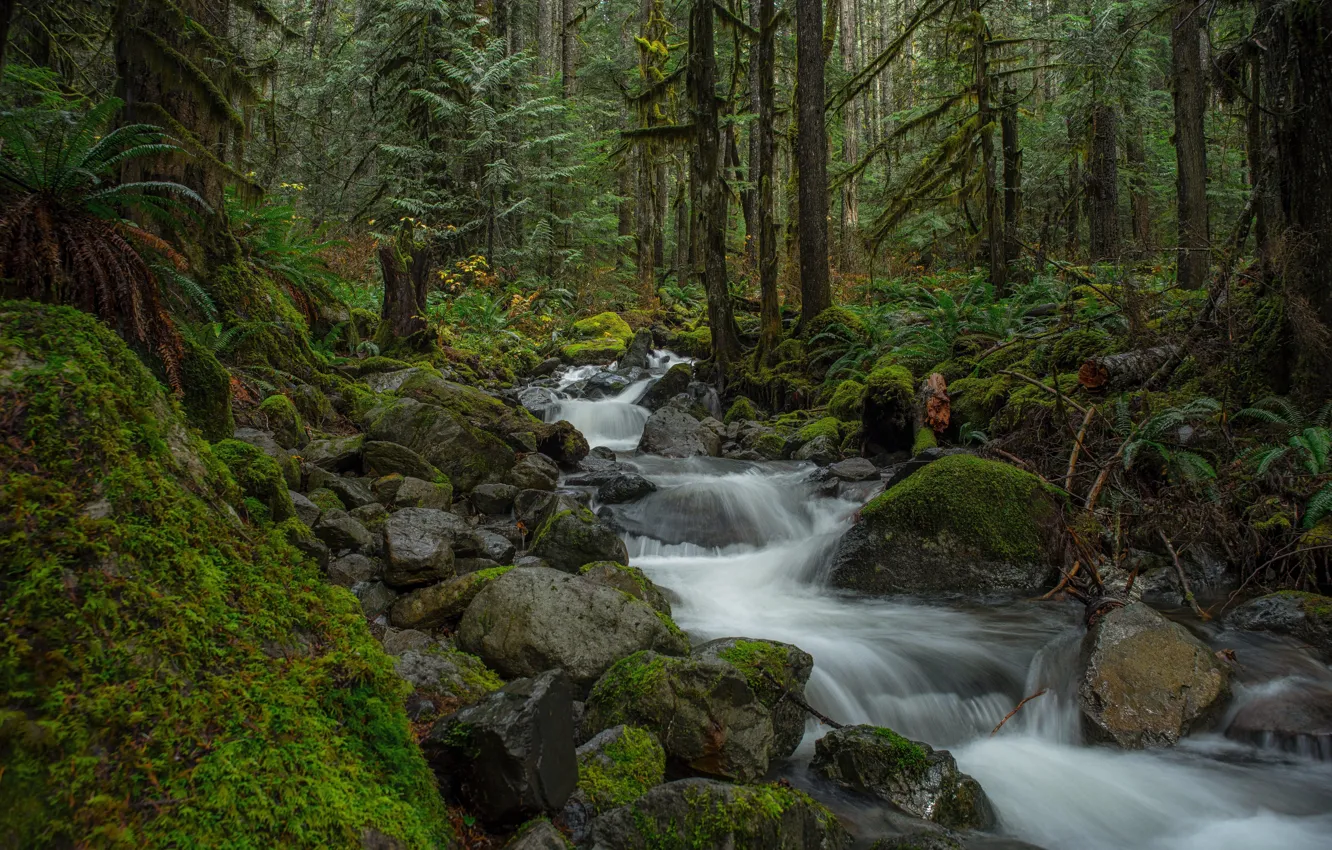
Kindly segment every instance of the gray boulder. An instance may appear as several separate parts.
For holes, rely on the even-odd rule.
[[[473,506],[481,513],[489,515],[500,515],[507,514],[512,507],[516,496],[519,491],[517,487],[509,484],[490,483],[478,485],[472,489],[469,498]]]
[[[652,731],[662,743],[671,762],[680,770],[738,781],[752,781],[767,773],[774,740],[771,712],[760,701],[741,672],[731,664],[714,658],[680,658],[649,651],[635,653],[611,666],[595,684],[587,701],[583,730],[597,731],[624,723]]]
[[[379,477],[396,473],[406,477],[432,481],[439,475],[439,471],[416,451],[396,443],[374,440],[365,442],[363,449],[363,466],[366,474]]]
[[[310,464],[329,472],[339,473],[344,472],[360,472],[361,456],[364,439],[361,435],[346,437],[314,440],[305,447],[302,453],[305,463]]]
[[[358,553],[352,553],[331,561],[328,567],[329,581],[334,584],[345,587],[352,587],[360,583],[371,581],[379,577],[382,567],[378,561]]]
[[[1103,614],[1083,637],[1082,655],[1087,667],[1078,689],[1085,731],[1092,740],[1110,741],[1128,749],[1172,746],[1193,729],[1204,727],[1219,714],[1229,695],[1229,668],[1217,659],[1209,648],[1180,625],[1168,620],[1143,603],[1131,603]]]
[[[804,700],[805,687],[813,670],[814,660],[810,654],[793,645],[778,642],[745,638],[720,638],[701,645],[691,653],[694,657],[724,661],[738,668],[760,701],[772,714],[774,737],[769,753],[770,762],[786,758],[794,753],[804,736],[806,725],[806,713],[790,696]]]
[[[912,815],[952,828],[989,829],[996,824],[995,812],[975,779],[960,771],[950,753],[904,738],[891,730],[862,724],[834,730],[816,742],[811,769],[817,774],[841,786],[891,803]]]
[[[376,620],[388,610],[398,594],[381,581],[373,581],[359,584],[351,588],[361,605],[363,615],[372,622]]]
[[[472,572],[406,593],[394,601],[388,619],[394,627],[407,629],[434,630],[460,618],[472,601],[486,585],[503,574],[503,568]]]
[[[671,606],[664,593],[638,568],[611,561],[600,561],[587,564],[580,568],[579,574],[588,581],[612,587],[649,604],[654,609],[667,616],[671,616]]]
[[[547,517],[537,530],[530,548],[530,553],[546,560],[556,569],[575,574],[583,565],[598,561],[611,561],[628,564],[627,546],[617,533],[583,506],[575,504]]]
[[[442,484],[411,477],[404,477],[394,490],[393,503],[397,508],[429,508],[448,511],[452,502],[452,487],[446,483]]]
[[[387,561],[385,582],[396,588],[408,588],[431,584],[453,575],[454,543],[460,536],[471,535],[463,520],[442,511],[423,508],[406,508],[393,513],[384,524],[385,553]]]
[[[513,507],[516,520],[522,523],[528,530],[535,530],[546,515],[547,511],[555,502],[557,497],[554,493],[537,490],[525,490],[519,492],[515,498]]]
[[[851,846],[851,838],[832,813],[800,791],[780,786],[752,787],[702,779],[684,779],[657,786],[632,803],[604,814],[594,822],[591,837],[591,850],[653,850],[657,848],[686,846],[681,836],[687,836],[690,850],[739,850],[745,848],[768,850],[844,850]]]
[[[604,504],[618,504],[636,500],[656,490],[656,485],[642,476],[635,473],[627,473],[616,477],[599,487],[596,494],[597,500]]]
[[[627,373],[635,369],[648,369],[650,357],[654,340],[650,329],[640,328],[634,335],[625,354],[619,360],[617,366],[617,372]]]
[[[464,802],[490,825],[515,825],[539,813],[559,811],[575,788],[578,777],[572,720],[572,691],[567,677],[560,670],[550,670],[534,678],[515,680],[474,705],[437,722],[421,746],[424,754],[439,779],[444,796]]]
[[[413,694],[408,703],[411,718],[416,721],[449,714],[463,707],[474,704],[503,685],[502,681],[477,658],[447,644],[429,639],[424,645],[407,647],[396,653],[389,650],[390,640],[386,638],[385,649],[396,656],[395,669],[396,674],[413,686]],[[421,635],[419,631],[403,630],[398,635]]]
[[[540,490],[551,491],[555,490],[559,476],[559,468],[553,460],[539,453],[531,453],[519,460],[507,475],[506,481],[518,490]]]
[[[525,824],[504,847],[504,850],[568,850],[569,846],[563,835],[549,820],[542,819]]]
[[[651,411],[656,411],[665,406],[678,395],[687,391],[692,380],[692,367],[687,364],[681,363],[673,366],[659,379],[649,387],[645,394],[637,403]]]
[[[480,546],[480,556],[502,565],[508,565],[513,563],[513,559],[516,553],[516,547],[512,540],[501,534],[488,530],[483,529],[477,531],[475,535]]]
[[[322,541],[334,552],[368,549],[373,545],[374,539],[364,525],[344,511],[330,510],[324,512],[313,529],[317,538]]]
[[[675,406],[667,406],[658,410],[648,419],[638,446],[640,452],[676,458],[699,456],[719,457],[721,453],[721,441],[714,431],[704,426],[698,419]]]
[[[1282,591],[1253,599],[1236,608],[1226,620],[1233,627],[1248,630],[1257,630],[1289,635],[1314,647],[1326,658],[1332,658],[1332,597],[1303,592]]]
[[[839,445],[832,437],[825,435],[820,435],[806,442],[795,451],[792,457],[796,460],[813,462],[820,466],[827,466],[836,462],[841,457]]]
[[[323,482],[322,486],[337,495],[339,499],[349,510],[362,507],[378,501],[368,486],[357,479],[339,476],[331,476]]]
[[[317,522],[322,512],[320,508],[312,502],[304,495],[295,491],[288,491],[297,517],[304,524],[312,528]]]
[[[467,608],[457,632],[459,647],[478,656],[505,677],[529,676],[548,668],[562,667],[581,691],[593,684],[614,662],[644,648],[679,654],[688,653],[688,641],[672,622],[646,604],[618,590],[555,570],[542,568],[514,568],[484,587]]]
[[[453,486],[465,492],[490,477],[501,477],[515,462],[514,452],[501,438],[470,424],[457,414],[441,406],[423,403],[412,398],[401,398],[373,411],[367,417],[367,436],[370,440],[392,442],[414,450],[435,467],[448,476]]]
[[[828,470],[837,478],[846,481],[862,481],[874,479],[879,476],[879,472],[872,462],[865,458],[859,457],[854,457],[831,464]]]

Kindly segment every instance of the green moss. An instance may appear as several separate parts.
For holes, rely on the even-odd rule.
[[[826,831],[834,835],[844,835],[834,815],[803,792],[780,784],[756,786],[730,786],[727,796],[707,788],[689,790],[684,797],[689,811],[681,824],[673,820],[662,823],[630,803],[634,824],[643,840],[643,845],[651,850],[697,850],[722,846],[741,848],[775,847],[781,839],[782,816],[788,811],[799,806],[809,808]]]
[[[282,522],[296,515],[282,470],[272,458],[255,446],[238,440],[228,439],[214,444],[213,452],[228,468],[243,494],[256,500],[265,507],[272,520]]]
[[[305,433],[303,420],[292,401],[285,395],[275,394],[264,400],[258,407],[258,411],[280,445],[289,448],[293,448],[304,442]]]
[[[918,454],[928,449],[937,447],[938,444],[936,434],[929,428],[920,428],[916,433],[913,443],[912,452],[913,456]]]
[[[706,325],[702,324],[692,330],[682,331],[676,334],[671,342],[671,347],[679,354],[700,359],[705,359],[711,355],[711,329]]]
[[[665,678],[666,670],[663,658],[647,651],[640,651],[613,664],[593,687],[588,701],[608,706],[638,705],[646,695],[657,688]]]
[[[627,322],[614,312],[604,312],[597,315],[577,321],[573,326],[574,335],[581,339],[613,339],[626,346],[633,336],[633,331]]]
[[[892,730],[885,727],[874,727],[873,731],[876,736],[889,743],[889,759],[895,773],[903,773],[914,776],[924,772],[928,766],[928,756],[922,747]]]
[[[665,751],[652,733],[633,726],[626,726],[620,736],[600,750],[579,757],[578,774],[578,787],[598,814],[634,801],[663,780],[665,768]]]
[[[597,365],[611,362],[620,358],[625,353],[626,347],[623,342],[615,339],[599,339],[593,341],[574,343],[563,346],[560,350],[561,358],[572,365]]]
[[[1094,329],[1079,329],[1067,331],[1060,335],[1051,349],[1051,366],[1062,371],[1076,370],[1088,359],[1106,354],[1113,350],[1113,340],[1105,330]]]
[[[813,318],[801,331],[801,337],[814,346],[826,345],[830,340],[815,341],[823,334],[834,334],[839,340],[849,336],[858,339],[867,338],[867,332],[860,318],[845,307],[834,306],[826,309]]]
[[[740,639],[719,652],[718,656],[739,669],[754,692],[761,695],[771,690],[768,675],[784,683],[790,651],[784,646],[771,642]]]
[[[896,529],[909,530],[924,536],[947,536],[986,557],[1013,562],[1031,562],[1043,558],[1043,535],[1040,524],[1048,519],[1054,502],[1062,497],[1036,477],[1012,466],[967,455],[952,455],[933,462],[869,502],[861,511],[862,517],[873,522],[873,527],[891,532]]]
[[[776,431],[763,434],[755,441],[755,450],[768,459],[782,459],[785,451],[786,438]]]
[[[723,421],[727,425],[739,421],[754,421],[758,419],[758,414],[752,402],[747,397],[741,396],[735,400],[725,414]]]
[[[483,585],[491,582],[505,574],[514,568],[513,565],[507,565],[480,570],[472,574],[475,581]]]
[[[341,370],[357,378],[372,374],[398,371],[410,368],[415,364],[403,360],[380,356],[375,356],[362,359],[350,360],[340,365]]]
[[[198,429],[205,439],[218,440],[230,437],[235,432],[235,424],[231,408],[231,375],[210,351],[183,336],[184,356],[181,362],[183,392],[181,400],[182,411],[190,425]]]
[[[832,439],[835,444],[839,444],[841,440],[841,423],[837,418],[829,416],[809,423],[802,427],[796,436],[802,442],[807,442],[822,436],[826,436]]]
[[[1309,592],[1286,590],[1277,592],[1271,595],[1295,599],[1299,601],[1301,609],[1308,616],[1315,619],[1332,619],[1332,597],[1325,596]]]
[[[308,495],[309,500],[317,506],[323,511],[339,510],[344,511],[346,507],[338,495],[331,490],[322,487],[311,491]]]
[[[223,509],[222,468],[206,445],[191,435],[156,382],[119,339],[92,318],[70,309],[9,302],[0,304],[0,405],[15,441],[0,441],[0,516],[25,520],[0,527],[0,617],[6,632],[0,647],[0,765],[0,836],[20,847],[361,847],[361,832],[371,827],[414,848],[447,846],[452,838],[432,777],[411,736],[403,705],[408,689],[368,630],[355,597],[325,583],[317,567],[290,545],[281,527],[266,532],[240,529]]]
[[[915,395],[915,383],[911,372],[903,366],[894,364],[877,365],[866,380],[865,401],[872,401],[881,407],[891,404],[909,408]]]
[[[1007,401],[992,421],[997,431],[1003,432],[1015,430],[1023,424],[1030,415],[1037,411],[1054,410],[1058,402],[1056,396],[1039,387],[1024,382],[1009,394]],[[1067,373],[1043,381],[1048,386],[1056,386],[1066,399],[1079,391],[1078,376],[1074,373]],[[1072,411],[1065,401],[1065,409]]]
[[[828,411],[830,415],[839,420],[847,422],[860,422],[866,387],[859,382],[854,380],[845,380],[840,383],[835,390],[828,404]]]
[[[795,338],[788,338],[779,343],[773,350],[770,356],[771,361],[775,364],[791,362],[798,362],[803,363],[807,358],[807,352],[804,342]]]
[[[992,419],[1005,404],[1013,382],[1007,375],[991,375],[962,378],[951,383],[948,388],[954,420],[981,429],[988,428]]]

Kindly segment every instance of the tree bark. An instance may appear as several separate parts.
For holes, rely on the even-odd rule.
[[[775,110],[775,0],[757,0],[761,24],[758,45],[759,106],[756,131],[759,193],[756,212],[759,239],[758,254],[761,312],[759,354],[760,360],[778,344],[781,334],[781,326],[777,269],[777,240],[774,189],[775,173],[774,164],[775,142],[774,130]]]
[[[1087,196],[1090,240],[1090,257],[1092,261],[1111,261],[1118,258],[1120,251],[1120,234],[1118,212],[1117,116],[1113,106],[1104,103],[1093,106],[1091,152],[1088,167]]]
[[[2,80],[6,62],[11,24],[18,7],[18,0],[0,0],[0,80]]]
[[[795,0],[795,17],[797,52],[798,181],[800,267],[802,302],[801,323],[804,327],[816,315],[831,306],[828,251],[827,143],[825,121],[825,99],[822,3],[818,0]]]
[[[1143,385],[1164,364],[1178,355],[1181,349],[1173,344],[1153,348],[1133,350],[1119,354],[1089,359],[1082,364],[1078,375],[1079,383],[1088,389],[1107,390],[1120,390],[1133,388]]]
[[[381,315],[381,326],[375,337],[382,350],[400,341],[409,340],[426,330],[423,314],[428,267],[428,259],[425,252],[419,252],[412,257],[411,269],[404,268],[395,248],[391,245],[379,247],[378,255],[384,284],[384,293]]]
[[[1201,47],[1202,29],[1202,9],[1190,0],[1181,0],[1173,16],[1171,35],[1173,66],[1173,92],[1175,127],[1174,143],[1177,157],[1177,199],[1178,215],[1177,282],[1184,289],[1197,289],[1203,287],[1209,263],[1209,235],[1206,190],[1206,141],[1204,133],[1204,111],[1206,107],[1206,81]]]
[[[1069,142],[1069,161],[1068,168],[1069,194],[1063,215],[1066,235],[1065,252],[1069,258],[1076,258],[1080,251],[1080,221],[1081,197],[1084,191],[1080,155],[1077,148],[1073,122],[1066,119]]]
[[[843,271],[850,271],[855,267],[858,251],[859,214],[858,179],[854,177],[845,181],[842,187],[841,245],[840,264]],[[859,20],[854,7],[855,0],[841,0],[843,6],[840,16],[840,51],[843,70],[849,77],[858,71],[857,52],[857,35]],[[853,166],[860,158],[860,126],[859,113],[861,98],[853,98],[843,108],[843,136],[842,159],[845,164]]]
[[[561,0],[537,0],[537,41],[538,69],[541,75],[548,78],[554,73],[555,39],[553,23],[554,18],[553,6]]]
[[[723,366],[733,361],[739,353],[738,331],[733,315],[726,277],[725,214],[726,192],[722,163],[722,147],[718,122],[716,91],[716,65],[714,49],[714,9],[711,0],[694,0],[691,8],[688,71],[688,87],[694,115],[694,141],[691,158],[692,222],[696,246],[695,267],[705,289],[714,360]]]
[[[562,7],[560,35],[561,39],[561,66],[562,92],[565,99],[573,97],[576,90],[576,68],[578,27],[576,22],[578,14],[578,0],[563,0]]]
[[[1128,112],[1126,107],[1126,117],[1131,126],[1125,133],[1125,154],[1130,173],[1128,177],[1132,234],[1143,257],[1148,256],[1153,250],[1151,235],[1150,186],[1146,173],[1147,165],[1141,124],[1134,120],[1133,114]]]
[[[1017,93],[1013,86],[1005,86],[1003,90],[1004,103],[1001,113],[1001,131],[1004,167],[1004,264],[1011,275],[1012,267],[1019,260],[1021,249],[1018,232],[1020,203],[1022,151],[1019,146],[1017,112]]]

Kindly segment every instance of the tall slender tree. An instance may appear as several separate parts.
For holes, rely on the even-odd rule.
[[[1172,18],[1171,39],[1173,63],[1174,139],[1177,161],[1176,175],[1178,228],[1177,259],[1177,281],[1183,289],[1198,289],[1204,284],[1209,263],[1209,215],[1206,188],[1207,171],[1204,114],[1206,107],[1206,82],[1202,52],[1202,6],[1190,0],[1180,0]]]
[[[797,80],[796,84],[799,245],[802,304],[801,325],[807,325],[814,316],[831,306],[830,276],[828,254],[828,205],[827,144],[825,109],[823,6],[820,0],[794,0],[797,55]]]
[[[758,114],[756,123],[758,196],[756,214],[758,225],[758,262],[760,289],[760,333],[759,356],[763,357],[777,345],[781,334],[777,265],[777,239],[774,180],[775,121],[775,37],[777,25],[774,0],[757,0],[759,12],[759,38],[757,44]]]

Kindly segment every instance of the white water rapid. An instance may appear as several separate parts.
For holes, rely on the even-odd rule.
[[[607,445],[660,489],[636,504],[617,507],[633,563],[674,594],[675,619],[696,643],[726,635],[773,639],[799,645],[816,659],[806,697],[815,708],[844,723],[875,723],[952,751],[961,767],[980,782],[1000,816],[1000,833],[1051,850],[1312,850],[1332,847],[1332,762],[1212,735],[1191,737],[1175,750],[1128,752],[1083,743],[1074,693],[1082,628],[1080,606],[1014,601],[988,604],[900,598],[864,598],[834,590],[823,582],[833,548],[869,489],[845,499],[817,498],[805,463],[753,463],[703,458],[673,460],[631,453],[648,412],[631,404],[644,389],[636,383],[604,401],[564,401],[548,418],[569,418],[595,445]],[[1239,677],[1235,707],[1288,686],[1317,689],[1332,699],[1332,673],[1289,641],[1225,632],[1212,625],[1204,635],[1216,647],[1235,647],[1251,681]],[[809,775],[806,766],[822,730],[812,720],[799,752],[775,772],[811,792],[858,828],[871,815]],[[993,738],[989,732],[1022,697],[1043,688],[1050,692],[1024,706]],[[565,387],[592,376],[581,371]],[[972,847],[999,847],[981,838]]]

